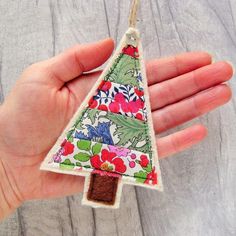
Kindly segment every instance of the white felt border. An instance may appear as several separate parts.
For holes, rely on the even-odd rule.
[[[143,50],[142,45],[140,40],[139,45],[139,53],[141,69],[142,79],[143,79],[144,93],[146,107],[147,113],[147,121],[149,128],[149,133],[151,137],[152,151],[153,154],[152,159],[152,166],[155,166],[158,177],[159,184],[158,182],[157,188],[159,191],[163,191],[163,187],[161,173],[160,168],[158,155],[156,141],[156,136],[154,132],[154,128],[151,109],[150,103],[150,99],[148,91],[148,85],[144,61],[143,54]]]

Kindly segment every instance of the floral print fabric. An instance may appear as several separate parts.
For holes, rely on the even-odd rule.
[[[110,81],[113,82],[120,84],[129,85],[139,88],[143,88],[142,78],[141,74],[140,65],[139,59],[137,58],[132,57],[129,55],[121,53],[115,61],[113,65],[105,76],[104,80]]]
[[[73,141],[64,140],[59,151],[53,156],[54,163],[59,163],[61,168],[69,169],[90,171],[92,169],[121,174],[127,176],[134,177],[138,182],[152,184],[157,184],[157,177],[154,173],[154,169],[150,161],[148,154],[144,154],[140,152],[121,147],[105,144],[94,142],[92,141],[74,138]]]
[[[96,109],[86,109],[78,119],[74,127],[68,133],[68,139],[71,140],[74,138],[94,141],[111,145],[116,145],[120,146],[145,153],[150,153],[150,137],[148,133],[148,127],[146,123],[137,119],[127,117],[122,115],[114,114],[110,112],[104,111],[100,111]]]
[[[49,163],[53,166],[64,170],[93,172],[99,171],[108,175],[117,175],[129,178],[128,182],[132,181],[138,183],[153,185],[159,185],[158,176],[159,172],[158,167],[153,160],[153,155],[152,142],[149,128],[146,103],[145,99],[144,90],[143,78],[141,73],[140,60],[138,48],[130,45],[125,45],[114,60],[112,65],[105,73],[99,85],[89,99],[89,103],[84,105],[70,130],[67,130],[66,136],[58,149],[53,154],[50,158]]]
[[[144,98],[144,91],[135,87],[128,85],[121,85],[113,82],[107,81],[102,81],[99,87],[95,96],[93,96],[89,103],[89,108],[95,108],[100,110],[109,111],[130,117],[136,118],[137,119],[146,121],[147,115]]]

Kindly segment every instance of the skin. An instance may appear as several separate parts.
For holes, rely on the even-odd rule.
[[[66,175],[40,171],[39,166],[54,143],[100,74],[100,71],[89,72],[101,65],[110,57],[114,47],[113,39],[106,39],[95,43],[84,45],[78,45],[50,59],[32,65],[25,70],[0,108],[0,202],[7,207],[0,209],[0,219],[5,217],[25,200],[52,198],[65,196],[80,192],[83,187],[83,177]],[[190,52],[167,58],[148,61],[146,65],[153,119],[155,130],[158,134],[202,115],[228,102],[231,97],[231,89],[224,83],[232,77],[233,71],[232,66],[226,62],[217,62],[212,64],[211,57],[207,52]],[[186,149],[203,140],[207,133],[207,129],[202,124],[195,124],[188,128],[156,140],[158,148],[159,157],[163,158]]]

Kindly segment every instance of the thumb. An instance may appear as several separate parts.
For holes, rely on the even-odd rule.
[[[56,56],[45,61],[39,63],[42,71],[46,73],[45,79],[49,82],[55,85],[60,88],[67,82],[77,77],[83,73],[89,71],[98,67],[104,63],[110,56],[114,48],[114,41],[110,38],[108,38],[94,43],[79,45],[77,45],[67,50]]]

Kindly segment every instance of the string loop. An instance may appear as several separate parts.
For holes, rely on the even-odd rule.
[[[137,12],[140,0],[133,0],[132,2],[129,18],[129,27],[133,27],[134,28],[136,27],[137,17]]]

